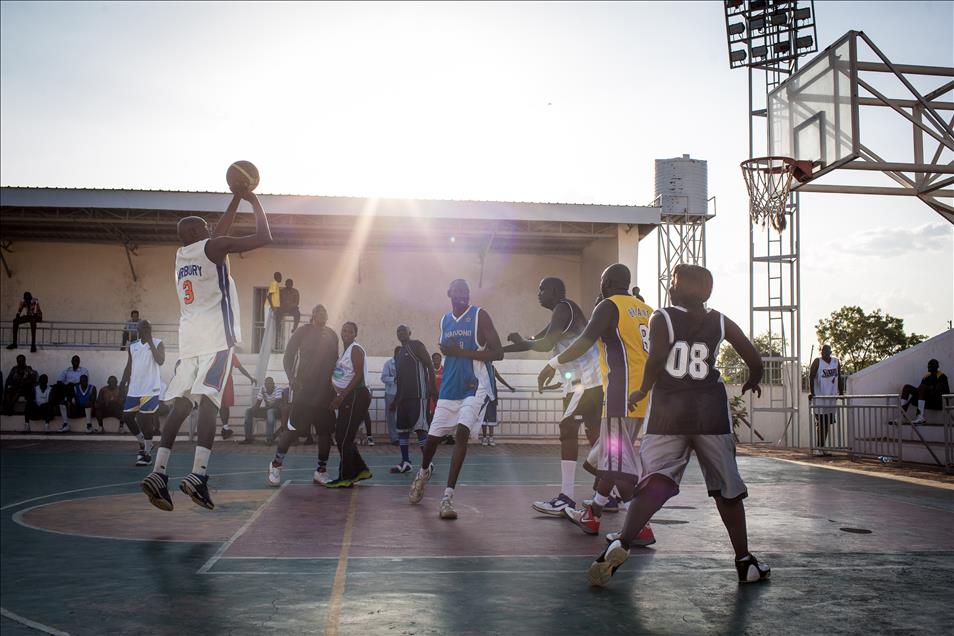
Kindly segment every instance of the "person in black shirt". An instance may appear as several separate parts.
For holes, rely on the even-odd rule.
[[[915,424],[924,423],[925,409],[942,410],[943,406],[942,396],[951,393],[947,376],[939,368],[939,361],[932,358],[928,363],[928,373],[924,375],[918,387],[907,385],[903,387],[901,395],[901,410],[906,410],[916,398],[918,412],[916,418],[911,422]]]
[[[427,415],[429,398],[436,396],[435,371],[432,358],[422,341],[411,339],[411,329],[405,325],[400,325],[395,333],[402,346],[397,352],[395,358],[395,378],[397,389],[393,404],[397,414],[396,422],[402,459],[396,466],[390,469],[390,473],[405,473],[411,470],[409,451],[410,435],[412,431],[416,433],[418,445],[422,452],[427,438],[428,424]]]
[[[291,408],[287,429],[279,439],[275,456],[269,467],[268,483],[273,486],[279,486],[281,482],[281,469],[285,455],[295,439],[308,434],[314,425],[318,438],[318,464],[313,477],[314,483],[323,485],[330,481],[326,468],[336,421],[332,403],[336,395],[331,379],[339,356],[337,334],[327,326],[328,313],[324,306],[319,304],[313,309],[311,322],[302,326],[293,333],[286,347],[283,364],[292,392]]]

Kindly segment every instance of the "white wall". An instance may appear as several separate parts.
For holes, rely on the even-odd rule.
[[[927,370],[927,361],[933,358],[939,361],[941,370],[951,379],[954,372],[954,330],[947,330],[936,336],[849,376],[846,389],[846,393],[860,395],[899,394],[904,384],[917,386]]]

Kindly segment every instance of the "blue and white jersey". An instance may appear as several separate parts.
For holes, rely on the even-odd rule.
[[[228,258],[220,265],[211,261],[206,254],[205,249],[208,238],[179,248],[176,254],[175,277],[180,306],[179,341],[179,357],[185,358],[211,354],[230,349],[241,341],[239,307],[234,281],[230,275]]]
[[[460,400],[476,395],[479,390],[487,394],[491,400],[496,399],[496,387],[491,363],[472,360],[465,358],[450,356],[445,356],[439,399]],[[452,311],[444,315],[441,320],[441,346],[471,351],[481,350],[485,347],[479,345],[477,339],[478,320],[480,308],[472,305],[459,317],[455,317]]]

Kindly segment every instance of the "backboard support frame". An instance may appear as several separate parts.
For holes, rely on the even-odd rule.
[[[911,196],[919,198],[954,225],[954,206],[939,199],[954,197],[954,161],[942,161],[945,149],[954,152],[954,116],[941,115],[954,111],[954,101],[939,101],[954,89],[954,68],[893,63],[863,31],[849,31],[770,93],[767,107],[770,154],[784,154],[790,149],[794,158],[811,160],[818,166],[810,181],[796,185],[793,189],[802,192]],[[798,82],[811,76],[813,69],[827,63],[833,70],[835,92],[828,97],[837,116],[842,99],[847,99],[850,117],[849,139],[844,139],[845,127],[841,122],[828,122],[823,108],[813,113],[806,109],[803,119],[788,126],[787,139],[781,140],[774,132],[783,124],[773,121],[773,104],[790,105],[786,115],[789,123],[796,118],[794,110],[804,89]],[[890,108],[911,125],[912,161],[890,161],[862,141],[861,107],[868,108]],[[874,186],[816,182],[822,177],[839,170],[881,171],[898,186]],[[821,135],[819,141],[821,157],[798,156],[800,132],[820,122]],[[888,74],[897,79],[904,91],[903,96],[887,95],[875,87],[877,74]],[[917,90],[910,76],[917,76],[938,86],[923,93]],[[830,143],[844,144],[847,150],[833,161],[823,161],[831,152]],[[859,51],[862,46],[878,61],[859,61]],[[848,79],[847,94],[839,94],[839,77]],[[836,54],[847,46],[848,60],[842,60]]]

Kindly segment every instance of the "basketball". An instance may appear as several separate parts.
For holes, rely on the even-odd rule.
[[[241,191],[253,191],[259,183],[259,171],[251,162],[242,160],[235,162],[229,166],[226,176],[226,181],[231,192],[235,193]]]

